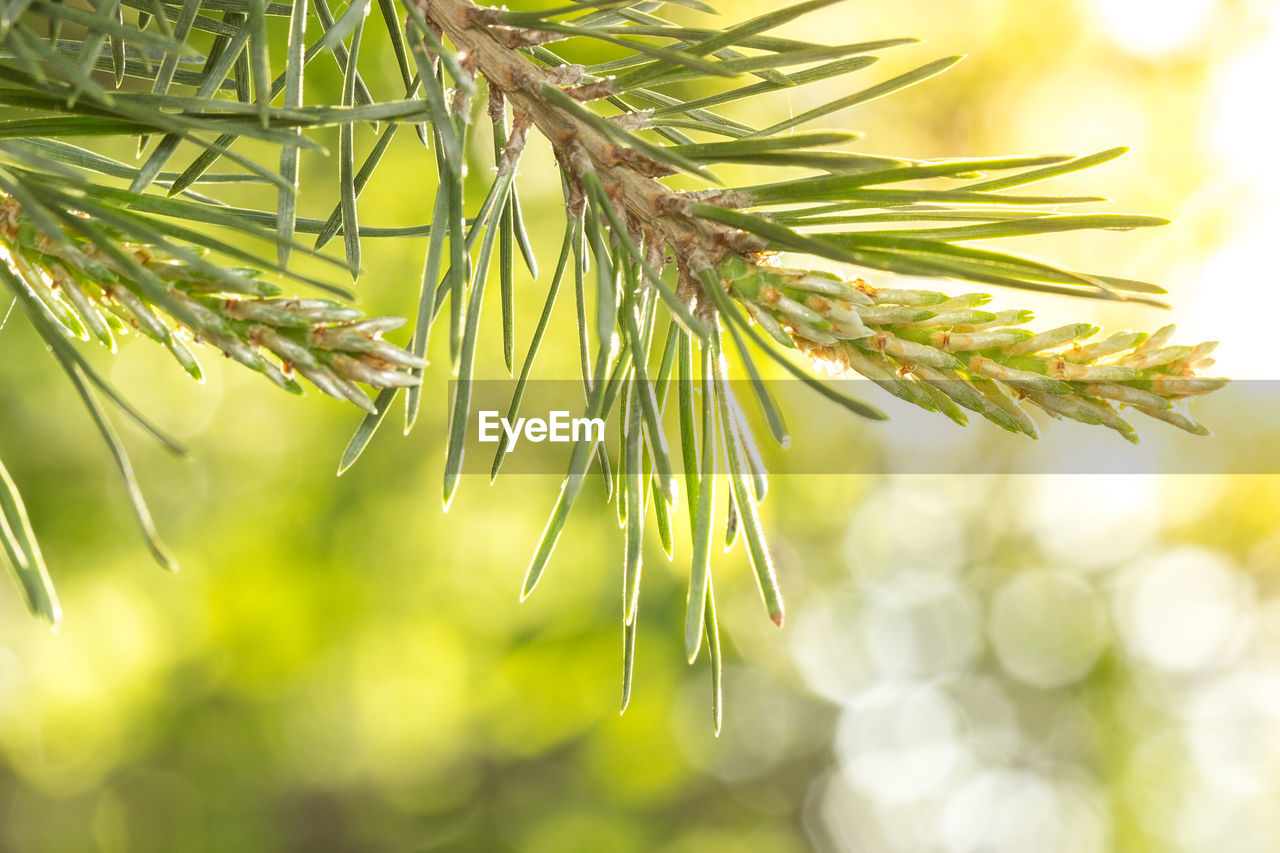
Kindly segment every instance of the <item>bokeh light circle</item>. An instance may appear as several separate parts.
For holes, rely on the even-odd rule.
[[[988,630],[993,647],[1002,667],[1016,678],[1035,687],[1048,688],[1059,687],[1080,680],[1090,671],[1108,644],[1109,631],[1104,607],[1091,586],[1078,576],[1055,570],[1034,570],[1017,575],[1001,587],[994,596]]]

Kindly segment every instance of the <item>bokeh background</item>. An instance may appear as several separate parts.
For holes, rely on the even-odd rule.
[[[575,511],[547,578],[524,605],[516,592],[558,486],[556,477],[467,478],[447,515],[439,505],[447,376],[434,369],[420,426],[405,440],[389,428],[341,480],[333,470],[359,415],[315,393],[300,401],[209,357],[208,383],[197,388],[145,340],[98,361],[135,402],[192,445],[193,457],[175,461],[131,430],[125,434],[181,573],[169,577],[148,562],[97,434],[20,316],[0,327],[0,451],[24,492],[64,603],[65,625],[54,635],[26,615],[16,589],[0,587],[0,849],[18,851],[332,851],[411,850],[788,851],[1277,851],[1280,839],[1280,482],[1266,476],[778,476],[764,508],[790,609],[783,632],[767,622],[741,547],[714,562],[726,654],[724,734],[712,737],[707,662],[685,666],[681,639],[687,547],[669,564],[650,542],[633,701],[619,717],[621,532],[597,482]],[[1268,378],[1280,292],[1273,258],[1280,213],[1273,86],[1280,77],[1280,6],[1267,0],[884,0],[835,6],[788,25],[792,35],[833,43],[913,34],[927,42],[892,52],[855,82],[862,86],[952,52],[971,56],[942,79],[832,117],[827,125],[867,131],[866,152],[923,157],[1090,151],[1127,143],[1131,155],[1058,186],[1112,196],[1115,208],[1170,216],[1175,226],[1136,234],[1069,235],[1011,246],[1079,266],[1166,283],[1174,312],[999,294],[1003,307],[1035,307],[1043,325],[1093,318],[1111,328],[1179,322],[1187,339],[1222,339],[1220,370],[1231,377]],[[360,202],[365,223],[425,222],[435,190],[427,156],[406,131]],[[423,241],[367,244],[360,298],[369,311],[410,313],[416,297]],[[545,148],[532,148],[519,181],[544,267],[559,240],[559,189]],[[573,377],[571,310],[563,304],[542,357],[544,378]],[[323,217],[337,200],[332,161],[308,162],[302,209]],[[749,107],[780,117],[841,94],[819,85]],[[382,41],[367,40],[366,80],[390,92],[399,78]],[[542,301],[537,286],[520,281],[522,343]],[[729,20],[765,12],[772,3],[720,2]],[[973,454],[1010,440],[974,425]],[[336,86],[337,69],[317,62],[309,86]],[[478,199],[488,160],[479,139],[472,179]],[[496,329],[481,370],[502,373]]]

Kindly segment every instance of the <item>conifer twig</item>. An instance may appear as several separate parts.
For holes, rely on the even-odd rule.
[[[672,508],[683,480],[694,554],[685,619],[685,650],[692,659],[707,648],[719,729],[721,662],[710,549],[716,533],[715,477],[730,474],[724,541],[743,540],[770,619],[781,625],[787,572],[768,552],[760,510],[769,479],[729,374],[735,364],[745,373],[773,440],[790,441],[758,354],[860,417],[883,420],[887,414],[826,384],[815,372],[856,372],[895,396],[963,424],[972,412],[1011,432],[1036,437],[1030,410],[1110,428],[1132,442],[1138,434],[1120,413],[1132,410],[1195,434],[1208,431],[1183,411],[1187,401],[1226,383],[1206,376],[1213,345],[1172,346],[1173,328],[1104,336],[1085,322],[1032,333],[1030,311],[988,310],[989,295],[894,287],[879,274],[955,280],[1058,295],[1162,305],[1156,284],[1075,270],[984,246],[992,239],[1093,229],[1130,230],[1168,224],[1159,217],[1063,211],[1100,197],[1025,193],[1019,188],[1111,161],[1122,147],[1090,154],[925,160],[846,151],[859,134],[801,127],[925,82],[962,59],[941,57],[761,127],[714,110],[785,89],[873,72],[880,53],[916,43],[909,37],[823,45],[775,35],[778,27],[833,0],[807,0],[728,27],[695,27],[666,20],[655,0],[584,0],[546,11],[511,11],[462,0],[403,0],[378,2],[399,72],[386,99],[370,90],[365,23],[375,4],[357,0],[335,17],[324,0],[279,3],[191,0],[155,19],[103,18],[58,3],[8,4],[0,18],[0,106],[19,115],[0,124],[0,279],[82,396],[120,470],[153,553],[165,560],[126,457],[96,398],[102,395],[172,450],[179,446],[124,401],[70,341],[79,337],[113,347],[116,336],[132,329],[163,344],[191,376],[201,376],[191,342],[206,344],[296,393],[299,376],[366,411],[339,469],[354,463],[406,386],[406,427],[417,422],[429,335],[437,315],[448,310],[449,363],[455,372],[444,475],[446,508],[461,480],[489,264],[496,251],[504,363],[516,366],[515,248],[537,280],[537,263],[523,221],[517,170],[530,131],[547,139],[561,173],[567,221],[560,253],[508,412],[516,417],[562,281],[571,277],[586,416],[620,420],[622,452],[614,463],[599,439],[580,440],[524,581],[523,597],[539,583],[594,461],[627,531],[623,553],[624,703],[629,698],[642,574],[644,519],[651,502],[665,554],[673,556]],[[428,236],[413,339],[405,350],[380,339],[399,319],[366,316],[340,301],[292,297],[260,275],[265,271],[347,296],[327,280],[298,274],[287,265],[303,252],[359,278],[363,239],[388,236]],[[378,228],[366,224],[358,203],[403,122],[431,147],[438,187],[430,222]],[[0,483],[0,542],[32,609],[53,621],[59,611],[16,490],[6,474]],[[337,127],[336,202],[327,221],[299,218],[300,152],[321,150],[315,130]],[[484,98],[493,135],[494,176],[478,205],[466,178],[474,107]],[[153,148],[139,168],[65,142],[60,137],[128,137]],[[304,67],[326,53],[342,73],[341,96],[314,104]],[[231,182],[270,188],[272,210],[232,207],[204,193]],[[578,39],[608,46],[615,55],[594,65],[574,64],[557,51]],[[679,403],[680,479],[661,415],[672,383]],[[769,180],[726,187],[710,169],[717,164],[750,164]],[[377,144],[356,169],[356,124],[385,122]],[[36,16],[52,25],[102,23],[79,40],[43,37]],[[235,149],[243,138],[278,150],[268,166]],[[199,150],[184,168],[162,172],[182,142]],[[344,262],[315,254],[341,231]],[[274,245],[273,261],[244,248],[258,239]],[[702,183],[678,191],[665,182],[676,175]],[[294,243],[295,234],[318,234],[315,250]],[[690,101],[691,81],[710,84]],[[238,171],[213,172],[225,157]]]

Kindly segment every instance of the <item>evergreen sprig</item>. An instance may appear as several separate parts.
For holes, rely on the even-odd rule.
[[[354,384],[358,382],[376,388],[405,387],[418,382],[406,369],[426,366],[422,360],[381,339],[381,333],[400,327],[406,320],[394,317],[367,318],[359,310],[330,299],[280,297],[280,287],[260,279],[259,268],[221,268],[184,249],[177,258],[156,245],[132,242],[129,235],[116,231],[110,244],[98,244],[65,228],[41,229],[13,198],[0,196],[0,242],[10,266],[4,281],[41,326],[51,325],[72,339],[95,340],[115,352],[115,336],[135,330],[165,346],[188,374],[203,382],[203,371],[184,339],[208,344],[288,391],[299,394],[303,391],[292,373],[300,374],[323,392],[375,412],[371,399]]]
[[[1018,403],[1024,401],[1052,416],[1110,428],[1132,443],[1138,443],[1137,431],[1113,409],[1116,403],[1196,435],[1209,435],[1208,429],[1174,408],[1177,401],[1219,390],[1227,380],[1195,375],[1213,364],[1214,341],[1194,346],[1167,346],[1176,328],[1168,324],[1153,334],[1124,331],[1082,346],[1102,329],[1089,323],[1072,323],[1039,333],[1020,327],[1033,319],[1032,311],[1016,310],[993,313],[979,309],[993,298],[981,292],[955,296],[927,290],[873,288],[861,279],[851,282],[819,272],[784,269],[730,256],[715,271],[757,324],[782,346],[800,348],[814,361],[830,365],[835,371],[860,374],[901,399],[965,425],[969,422],[961,408],[975,412],[1003,429],[1037,439],[1036,425]]]
[[[111,336],[128,325],[161,341],[193,375],[197,369],[183,338],[199,339],[294,391],[293,372],[369,410],[340,463],[353,464],[406,386],[406,427],[417,421],[428,337],[443,312],[455,389],[450,405],[444,488],[446,507],[458,487],[471,410],[472,380],[489,275],[497,272],[504,362],[519,378],[510,409],[516,415],[563,284],[572,279],[586,417],[616,417],[623,427],[620,453],[612,460],[601,443],[579,442],[524,583],[526,597],[540,580],[594,460],[627,531],[623,558],[624,708],[630,689],[646,518],[650,507],[667,556],[674,554],[672,511],[682,481],[692,537],[685,647],[691,662],[708,646],[719,727],[720,649],[710,564],[718,476],[728,475],[728,536],[743,538],[771,619],[782,624],[783,600],[757,508],[768,486],[755,439],[729,382],[729,353],[751,381],[774,439],[787,443],[785,422],[752,355],[758,351],[863,418],[884,418],[876,407],[835,390],[784,351],[797,348],[822,367],[858,372],[899,397],[965,423],[964,409],[1033,438],[1037,428],[1021,404],[1137,437],[1115,408],[1124,406],[1198,434],[1205,429],[1177,409],[1180,400],[1221,387],[1223,380],[1199,378],[1212,346],[1168,347],[1172,327],[1085,343],[1098,329],[1080,323],[1036,334],[1022,328],[1030,313],[983,311],[989,296],[873,287],[856,277],[786,268],[777,252],[880,272],[961,280],[1071,296],[1157,304],[1158,285],[1074,270],[974,244],[996,238],[1091,229],[1127,230],[1165,224],[1158,217],[1060,212],[1101,198],[1008,192],[1115,159],[1123,148],[1090,155],[939,160],[870,155],[851,150],[856,134],[797,128],[928,80],[961,59],[940,58],[761,128],[718,113],[715,108],[798,86],[866,74],[882,52],[914,43],[909,38],[827,45],[776,36],[777,27],[834,1],[810,0],[722,29],[686,25],[660,15],[667,4],[707,13],[699,0],[577,0],[559,8],[520,11],[477,6],[468,0],[380,0],[376,6],[400,74],[394,92],[374,93],[361,74],[372,2],[357,0],[335,13],[324,0],[102,0],[87,8],[41,0],[0,1],[0,238],[7,253],[0,275],[80,391],[119,462],[154,550],[161,554],[122,450],[95,399],[100,392],[139,417],[88,365],[68,338]],[[412,337],[403,351],[378,339],[395,321],[363,318],[338,302],[282,295],[259,271],[335,290],[326,280],[299,276],[287,266],[295,254],[313,255],[341,234],[345,268],[358,277],[364,238],[429,236]],[[517,171],[532,133],[549,143],[560,169],[567,216],[561,247],[526,355],[516,360],[515,255],[539,278],[534,249],[524,227]],[[359,197],[405,123],[428,145],[438,185],[431,221],[374,228],[361,221]],[[34,610],[54,621],[57,607],[15,486],[0,470],[0,539]],[[337,202],[326,221],[298,218],[299,151],[320,149],[314,130],[338,127]],[[477,123],[492,140],[494,178],[481,199],[467,198],[464,175]],[[726,188],[712,170],[720,163],[800,169],[795,178]],[[205,194],[230,181],[273,187],[274,209],[235,208]],[[70,137],[133,137],[145,157],[136,168],[64,141]],[[342,73],[341,93],[320,98],[305,83],[305,69],[323,56]],[[373,151],[357,162],[353,132],[363,122],[379,132]],[[587,41],[610,53],[607,61],[579,65],[572,48]],[[674,387],[680,428],[668,437],[662,419]],[[277,152],[267,162],[243,152],[242,139]],[[248,240],[275,246],[274,261],[247,251]],[[678,190],[664,180],[676,174],[701,185]],[[380,389],[372,404],[354,382]],[[224,157],[237,172],[212,171]]]

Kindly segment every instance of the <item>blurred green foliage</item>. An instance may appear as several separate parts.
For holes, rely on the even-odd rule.
[[[779,478],[765,506],[793,616],[781,635],[765,620],[741,547],[716,562],[727,651],[725,735],[712,739],[705,662],[686,668],[681,649],[686,548],[670,568],[651,542],[633,701],[618,718],[620,539],[611,505],[582,502],[538,595],[518,605],[518,585],[558,483],[547,477],[467,478],[447,518],[438,508],[444,405],[427,405],[413,438],[380,437],[353,470],[337,481],[332,472],[358,415],[316,393],[298,402],[242,370],[211,364],[202,388],[140,341],[98,361],[144,410],[193,444],[192,459],[172,460],[125,428],[160,524],[184,569],[173,578],[150,566],[90,424],[19,316],[0,329],[0,451],[24,491],[64,601],[65,626],[53,636],[27,616],[12,588],[0,597],[0,849],[18,851],[517,850],[527,851],[1082,850],[1278,849],[1280,828],[1268,803],[1280,783],[1278,486],[1269,479]],[[1124,162],[1071,180],[1107,190],[1127,209],[1173,216],[1181,225],[1137,239],[1094,234],[1053,239],[1053,257],[1170,283],[1175,304],[1193,304],[1196,272],[1243,216],[1208,140],[1191,130],[1211,110],[1213,72],[1258,35],[1258,5],[1213,2],[1202,31],[1161,54],[1134,54],[1086,0],[941,4],[912,0],[837,6],[791,25],[796,35],[847,40],[913,35],[929,39],[901,63],[963,51],[973,56],[943,79],[834,119],[868,133],[866,151],[975,156],[1136,145]],[[360,201],[363,223],[426,221],[435,188],[414,178],[424,151],[406,132]],[[373,313],[410,312],[424,245],[404,240],[367,244],[360,300]],[[544,258],[558,245],[559,191],[544,148],[532,146],[521,174],[527,217]],[[1092,310],[1109,327],[1151,319],[1147,309],[1032,301],[1048,324]],[[519,279],[520,335],[527,335],[542,295]],[[571,348],[548,348],[544,377],[575,375]],[[836,94],[818,90],[775,99],[779,117]],[[303,185],[331,182],[331,163],[304,157]],[[324,217],[337,199],[303,196],[299,213]],[[765,11],[766,2],[720,4],[734,20]],[[446,376],[429,370],[426,400],[444,403]],[[481,357],[481,375],[502,371],[497,339]],[[560,307],[551,337],[572,335],[568,307]],[[317,68],[308,85],[339,86],[334,69]]]

